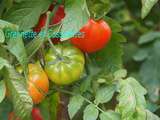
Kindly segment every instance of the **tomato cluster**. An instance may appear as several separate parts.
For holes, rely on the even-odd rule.
[[[82,34],[82,36],[78,37],[74,37],[70,39],[71,43],[71,45],[63,45],[63,43],[56,45],[55,45],[54,49],[52,48],[46,51],[44,60],[45,60],[44,72],[43,69],[39,71],[36,65],[29,65],[29,87],[28,89],[34,103],[38,103],[42,101],[45,95],[46,93],[47,95],[49,85],[48,78],[56,84],[59,85],[68,85],[80,79],[80,77],[84,69],[85,60],[83,52],[90,53],[92,53],[100,50],[106,46],[109,41],[111,37],[111,29],[108,24],[104,20],[100,20],[96,21],[92,19],[88,19],[90,20],[79,30]],[[49,26],[59,23],[65,17],[64,6],[60,5],[51,20]],[[34,26],[33,31],[40,32],[43,27],[45,26],[46,20],[46,13],[45,13],[40,16],[39,21],[35,27]],[[51,5],[48,10],[48,11],[52,11],[53,10],[55,6]]]
[[[92,53],[100,50],[106,46],[109,41],[111,37],[111,29],[107,23],[103,20],[93,21],[95,20],[91,19],[80,29],[81,34],[82,32],[82,37],[74,37],[70,39],[70,44],[65,45],[62,43],[56,45],[52,45],[55,47],[46,50],[44,60],[45,60],[44,71],[43,68],[38,64],[29,64],[28,67],[29,72],[28,75],[28,92],[32,99],[34,104],[38,104],[39,103],[44,99],[47,94],[49,90],[49,80],[53,81],[55,84],[60,85],[69,85],[78,80],[79,80],[84,70],[85,62],[85,57],[83,52],[90,53]],[[65,17],[64,6],[60,5],[57,10],[49,25],[49,27],[60,22]],[[45,26],[46,22],[46,13],[45,13],[40,16],[39,21],[35,27],[34,26],[33,31],[38,32],[40,32],[43,27]],[[42,120],[42,118],[38,109],[33,109],[32,114],[33,119],[36,120]],[[9,114],[9,120],[12,120],[14,116],[15,116],[13,112]],[[54,9],[54,5],[51,5],[49,9],[47,10],[51,11]],[[17,70],[22,74],[22,70],[18,68]],[[53,40],[56,41],[55,37]],[[15,120],[19,120],[18,118]]]

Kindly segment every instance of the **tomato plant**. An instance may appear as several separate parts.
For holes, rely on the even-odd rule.
[[[1,0],[0,3],[0,120],[82,120],[160,120],[160,75],[158,74],[160,70],[160,51],[160,34],[159,30],[160,26],[159,1],[157,0],[106,0]],[[59,40],[59,45],[54,42]]]

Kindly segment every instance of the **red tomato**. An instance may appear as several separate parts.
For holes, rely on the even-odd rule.
[[[53,17],[51,22],[50,25],[56,24],[60,22],[65,16],[64,10],[64,6],[62,5],[60,5],[55,13],[54,17]],[[35,28],[33,30],[36,32],[40,32],[41,30],[45,25],[46,21],[46,16],[47,18],[46,13],[45,13],[41,15],[39,19],[39,21]],[[52,11],[54,7],[52,4],[49,9],[49,11]]]
[[[33,108],[32,111],[32,119],[35,120],[43,120],[40,110],[37,108]]]
[[[72,44],[73,44],[79,48],[83,51],[89,53],[95,52],[105,47],[106,43],[107,44],[111,37],[111,29],[107,23],[103,20],[95,21],[92,19],[90,19],[87,24],[83,27],[82,28],[80,31],[82,35],[83,36],[71,38],[71,40]]]

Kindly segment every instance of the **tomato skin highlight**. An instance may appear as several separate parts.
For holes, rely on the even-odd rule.
[[[77,47],[83,51],[88,53],[92,53],[97,51],[100,50],[105,47],[105,46],[109,41],[111,37],[111,29],[107,23],[103,20],[95,21],[92,19],[90,19],[87,24],[83,27],[82,27],[80,31],[83,35],[81,37],[77,37],[71,38],[71,43],[75,45]]]
[[[55,84],[62,85],[68,85],[78,80],[79,80],[80,77],[84,69],[84,64],[85,62],[83,53],[77,48],[73,46],[64,46],[61,44],[57,44],[59,45],[55,45],[56,50],[62,57],[62,59],[59,59],[56,54],[52,49],[49,49],[45,55],[45,60],[46,64],[45,66],[45,70],[50,80],[54,82]]]
[[[37,108],[33,108],[32,111],[32,119],[35,120],[43,120],[40,110]]]
[[[49,87],[49,82],[48,78],[46,74],[41,67],[36,64],[29,64],[29,73],[28,88],[29,94],[32,98],[34,104],[38,104],[39,103],[44,99],[45,95],[46,94],[47,94]]]

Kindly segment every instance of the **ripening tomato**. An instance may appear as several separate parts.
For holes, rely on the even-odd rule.
[[[58,23],[65,17],[64,6],[62,5],[60,5],[55,13],[55,14],[52,19],[50,25],[53,25]],[[38,24],[32,29],[36,32],[40,32],[43,27],[45,26],[46,21],[47,17],[45,12],[44,14],[43,14],[40,16]],[[52,4],[49,9],[49,11],[52,11],[54,7]]]
[[[41,102],[44,98],[48,91],[49,87],[49,83],[48,78],[46,74],[42,68],[37,64],[29,64],[29,75],[28,86],[28,90],[31,97],[32,97],[33,103],[37,104]]]
[[[85,62],[83,53],[77,48],[73,46],[65,46],[61,44],[55,46],[56,51],[59,53],[60,59],[57,55],[53,50],[52,48],[49,49],[45,56],[45,60],[46,64],[45,66],[45,70],[50,80],[51,80],[55,83],[59,85],[66,85],[70,84],[79,79],[81,74],[82,74],[84,68],[84,64]]]
[[[71,38],[71,40],[72,44],[73,44],[79,48],[83,51],[89,53],[95,52],[105,47],[106,43],[107,44],[111,37],[111,29],[107,23],[103,20],[95,21],[92,19],[90,19],[87,24],[83,27],[82,28],[80,31],[82,35],[83,36]]]
[[[35,120],[43,120],[43,118],[39,109],[37,108],[33,108],[32,111],[32,119]]]

